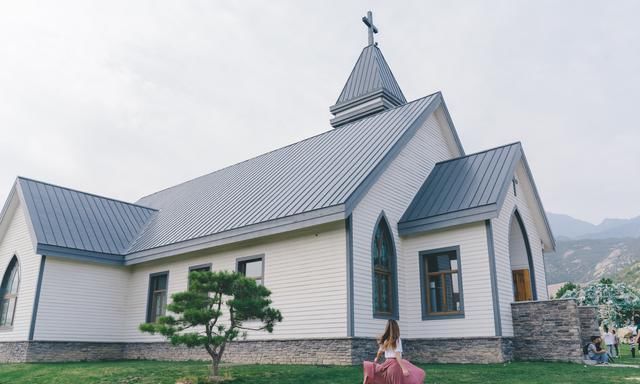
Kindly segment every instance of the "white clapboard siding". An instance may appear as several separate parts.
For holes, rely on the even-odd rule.
[[[20,282],[13,327],[9,329],[0,329],[0,341],[24,341],[28,340],[40,263],[40,256],[35,254],[27,220],[24,211],[24,207],[20,204],[15,194],[10,203],[10,207],[5,218],[10,221],[6,233],[0,242],[0,282],[4,276],[7,268],[14,255],[18,257],[20,268]]]
[[[50,341],[95,341],[108,342],[123,341],[122,332],[126,311],[127,286],[130,273],[127,268],[92,263],[80,262],[48,256],[45,265],[34,339]]]
[[[489,263],[486,228],[483,221],[411,237],[403,238],[403,251],[401,263],[406,266],[403,277],[406,282],[401,298],[400,326],[405,337],[416,338],[460,337],[494,336],[495,332]],[[436,320],[422,320],[422,316],[419,256],[419,252],[454,246],[460,246],[459,261],[462,279],[462,292],[464,304],[464,318]]]
[[[264,255],[264,282],[272,293],[273,306],[282,312],[285,321],[276,325],[273,333],[259,332],[249,333],[248,339],[290,339],[320,337],[343,337],[347,336],[346,249],[346,231],[344,221],[333,223],[230,247],[208,253],[202,252],[194,256],[184,255],[164,261],[143,264],[133,267],[128,290],[127,316],[123,329],[125,341],[157,341],[163,338],[138,332],[138,325],[145,321],[149,275],[156,272],[169,271],[169,294],[186,290],[189,266],[211,263],[213,270],[236,270],[236,259],[257,255]]]
[[[452,147],[450,140],[449,127],[433,113],[417,131],[414,136],[378,179],[356,207],[352,213],[353,231],[354,326],[354,336],[366,337],[379,335],[386,321],[373,318],[372,305],[372,273],[371,246],[374,227],[379,216],[383,210],[393,232],[397,255],[401,255],[403,246],[397,232],[397,224],[402,215],[433,168],[436,162],[448,159],[458,155]],[[398,280],[399,292],[405,292],[406,279],[402,278],[406,273],[406,266],[398,262]],[[401,320],[403,315],[403,307],[399,310]]]
[[[514,197],[513,188],[509,188],[505,201],[498,217],[492,220],[496,260],[496,275],[498,283],[503,336],[513,336],[511,305],[514,295],[513,291],[512,276],[509,252],[509,243],[511,216],[516,206],[523,220],[531,248],[535,275],[537,296],[538,300],[548,299],[546,285],[545,266],[541,242],[538,230],[532,218],[531,209],[537,209],[534,201],[530,183],[521,162],[516,169],[517,187],[518,194]]]

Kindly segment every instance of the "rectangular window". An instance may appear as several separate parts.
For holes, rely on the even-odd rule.
[[[240,259],[237,262],[237,271],[247,277],[254,279],[259,285],[263,285],[264,281],[264,256],[258,256],[256,257],[252,257]]]
[[[207,272],[211,271],[211,264],[202,264],[204,265],[200,265],[189,267],[189,272],[195,272],[193,271],[202,272]]]
[[[150,275],[147,314],[147,322],[150,323],[156,322],[158,318],[166,314],[168,277],[168,272],[162,272],[160,273],[155,273]]]
[[[455,247],[423,252],[420,253],[420,266],[422,277],[423,318],[449,316],[460,316],[464,314],[463,309],[461,272],[459,264],[459,247]]]

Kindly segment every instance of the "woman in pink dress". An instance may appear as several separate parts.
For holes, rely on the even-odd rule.
[[[385,330],[383,334],[378,341],[379,349],[373,362],[366,361],[363,363],[364,367],[364,380],[363,384],[422,384],[425,377],[425,372],[421,369],[411,364],[409,361],[402,359],[402,344],[399,327],[395,320],[388,320]],[[378,360],[383,353],[386,361],[382,364],[377,364]]]

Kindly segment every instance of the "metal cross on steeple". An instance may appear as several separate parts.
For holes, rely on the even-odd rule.
[[[368,27],[368,41],[369,45],[375,44],[374,43],[374,33],[379,33],[377,28],[373,23],[372,11],[368,11],[366,16],[362,18],[363,23]]]

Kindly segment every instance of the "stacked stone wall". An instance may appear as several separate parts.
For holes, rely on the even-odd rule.
[[[513,342],[511,338],[499,337],[479,337],[475,338],[467,337],[457,338],[419,339],[411,339],[403,340],[403,356],[412,361],[424,363],[477,363],[481,364],[492,363],[500,363],[512,360],[513,356]]]
[[[223,361],[227,363],[282,364],[352,365],[352,339],[342,338],[344,339],[320,339],[286,340],[242,341],[238,341],[228,344],[224,353]],[[210,358],[203,348],[188,348],[181,346],[173,346],[167,343],[131,343],[126,346],[124,358],[131,359],[166,360],[171,361],[194,360],[209,360]]]
[[[27,361],[27,353],[29,345],[29,342],[2,342],[0,345],[0,363],[19,363]]]
[[[512,303],[514,337],[487,337],[420,339],[403,339],[404,356],[409,360],[422,363],[498,363],[513,360],[533,360],[582,362],[582,347],[592,335],[598,334],[597,307],[578,307],[574,300],[553,300]],[[0,342],[0,362],[46,362],[139,359],[172,361],[195,360],[210,360],[203,348],[188,348],[163,342],[145,343],[112,343],[32,341],[28,342]],[[373,359],[377,350],[376,340],[370,338],[329,338],[323,339],[239,341],[228,344],[223,361],[227,363],[350,365]]]
[[[578,309],[578,315],[580,323],[582,346],[590,342],[590,337],[600,335],[600,331],[598,323],[598,308],[593,306],[579,306]]]
[[[26,362],[50,362],[73,361],[90,361],[119,360],[123,359],[125,343],[98,343],[76,342],[46,342],[34,341],[29,343],[26,355]]]
[[[172,361],[199,360],[206,361],[210,359],[203,348],[188,348],[163,342],[140,343],[47,342],[43,341],[0,343],[0,362],[49,362],[136,359]],[[355,365],[374,358],[378,347],[374,338],[337,338],[333,339],[238,341],[228,344],[223,360],[226,363],[257,364],[304,364],[327,365]],[[487,338],[411,339],[403,340],[404,357],[416,362],[479,363],[495,363],[511,360],[512,353],[511,340],[507,338],[491,337]]]
[[[512,303],[512,310],[514,334],[513,343],[513,355],[516,360],[559,361],[581,362],[583,358],[582,351],[582,329],[578,307],[574,299],[564,300],[536,301]]]

